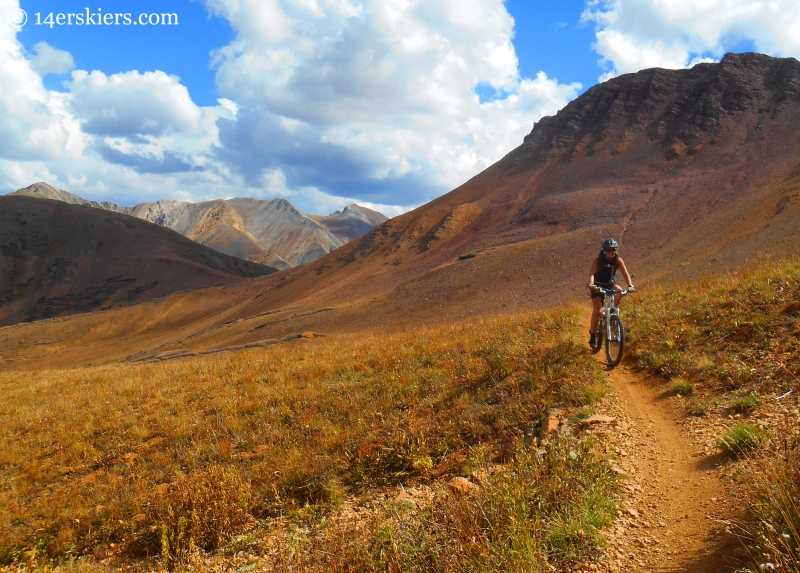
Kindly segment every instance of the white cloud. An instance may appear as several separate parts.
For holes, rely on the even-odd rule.
[[[210,9],[229,18],[237,34],[235,41],[215,53],[218,86],[224,96],[240,104],[237,124],[228,124],[220,141],[227,162],[252,182],[280,167],[287,188],[314,187],[338,197],[352,197],[378,204],[415,206],[464,182],[521,143],[535,121],[562,108],[580,90],[578,85],[563,86],[541,73],[535,80],[520,77],[512,40],[514,23],[501,0],[366,0],[356,8],[342,9],[343,2],[319,0],[269,6],[277,21],[283,23],[280,34],[268,33],[241,18],[241,14],[253,14],[261,4],[256,0],[205,0]],[[479,83],[511,95],[506,98],[482,104],[474,92]],[[260,154],[248,153],[255,146],[265,150]]]
[[[41,76],[52,74],[61,75],[67,73],[75,67],[74,59],[69,52],[52,47],[46,42],[43,41],[36,44],[34,48],[36,55],[31,61],[32,68]]]
[[[650,67],[683,68],[704,61],[716,61],[729,49],[742,41],[751,41],[757,51],[780,57],[791,56],[800,57],[800,3],[794,0],[589,0],[582,20],[596,24],[597,32],[594,48],[607,70],[601,79]]]
[[[34,71],[16,39],[16,30],[3,20],[0,24],[0,134],[0,159],[40,161],[61,156],[69,151],[72,140],[81,137],[77,124],[69,119],[65,109],[65,95],[45,90],[40,75]],[[0,14],[12,14],[19,4],[5,0],[0,0]]]
[[[678,42],[667,44],[661,41],[639,40],[636,36],[623,33],[613,29],[605,29],[597,32],[594,47],[596,51],[602,55],[605,61],[613,65],[613,69],[600,78],[600,82],[619,74],[633,72],[643,69],[656,67],[675,69],[686,67],[689,57],[689,50]]]
[[[193,102],[186,87],[182,85],[177,77],[170,76],[160,71],[141,73],[134,71],[108,76],[99,71],[87,72],[82,69],[72,72],[72,80],[66,84],[71,93],[71,109],[81,121],[84,132],[96,135],[128,138],[132,139],[144,136],[159,136],[175,132],[197,136],[201,110]]]

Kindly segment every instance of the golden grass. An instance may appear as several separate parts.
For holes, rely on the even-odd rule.
[[[795,435],[782,440],[767,451],[755,455],[746,461],[749,478],[748,485],[753,513],[757,519],[745,525],[743,535],[748,542],[755,570],[775,570],[790,573],[800,573],[800,439]]]
[[[381,486],[458,474],[474,470],[474,452],[509,446],[516,441],[523,427],[541,420],[548,406],[584,406],[602,394],[603,376],[576,334],[578,307],[380,336],[365,334],[303,341],[297,344],[151,365],[116,365],[68,370],[0,374],[0,437],[4,446],[0,452],[0,563],[65,563],[78,556],[122,562],[151,554],[183,558],[196,549],[214,550],[254,518],[267,520],[313,507],[318,517],[334,510],[343,499]],[[535,554],[573,560],[580,551],[548,550],[539,535]],[[567,494],[557,513],[541,514],[544,520],[586,509],[586,498],[573,508]],[[585,530],[578,545],[584,553],[599,539]],[[369,567],[387,570],[379,552]],[[368,545],[379,532],[366,532],[362,542]],[[600,480],[610,492],[613,480]],[[591,471],[603,471],[598,461]]]
[[[758,266],[745,269],[740,273],[672,287],[658,287],[632,300],[626,317],[632,354],[640,367],[652,370],[670,378],[681,377],[700,386],[710,386],[720,393],[735,390],[759,393],[785,389],[797,384],[800,362],[800,258],[781,262],[767,261]]]
[[[563,437],[550,443],[534,456],[521,445],[514,460],[506,466],[480,473],[481,493],[473,496],[439,492],[428,507],[420,510],[403,503],[390,504],[371,514],[367,522],[322,522],[304,534],[285,530],[272,542],[282,548],[265,561],[266,570],[287,570],[315,572],[342,571],[379,571],[452,573],[466,571],[540,572],[564,569],[566,565],[590,558],[593,549],[605,543],[599,531],[610,523],[618,508],[608,495],[616,488],[617,478],[609,469],[603,449],[595,440]]]

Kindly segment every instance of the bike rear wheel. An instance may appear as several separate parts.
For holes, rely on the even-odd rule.
[[[606,348],[606,353],[609,366],[613,368],[621,361],[624,349],[625,335],[624,327],[621,320],[618,316],[614,315],[609,318],[609,334],[606,338],[605,344]]]

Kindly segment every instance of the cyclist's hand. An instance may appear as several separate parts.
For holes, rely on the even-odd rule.
[[[627,289],[628,292],[635,292],[636,290],[634,286],[635,285],[629,285]]]
[[[590,284],[589,287],[590,291],[595,291],[599,290],[599,286],[594,284]]]

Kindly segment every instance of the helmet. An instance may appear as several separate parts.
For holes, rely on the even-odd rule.
[[[618,243],[615,239],[611,238],[606,238],[602,243],[602,249],[617,249],[618,247]]]

